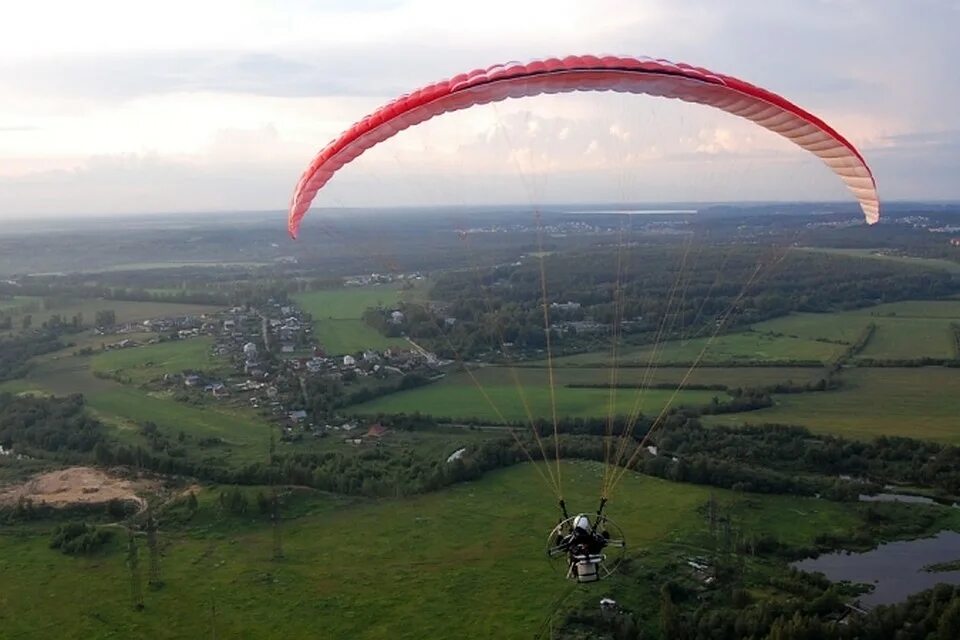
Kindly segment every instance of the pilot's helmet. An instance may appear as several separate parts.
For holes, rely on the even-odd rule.
[[[585,532],[590,530],[590,523],[588,518],[585,514],[581,514],[576,516],[573,524],[575,529],[581,530]]]

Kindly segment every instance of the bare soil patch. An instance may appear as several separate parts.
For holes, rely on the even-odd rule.
[[[90,467],[76,466],[35,476],[24,483],[0,489],[0,504],[14,504],[22,498],[28,499],[35,504],[61,508],[83,505],[104,504],[113,500],[137,503],[142,509],[147,503],[137,493],[152,489],[155,482],[144,480],[132,480],[112,475]]]

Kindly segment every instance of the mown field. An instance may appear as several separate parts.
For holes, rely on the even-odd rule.
[[[842,353],[846,345],[854,343],[871,321],[877,325],[877,331],[859,357],[878,359],[953,358],[951,323],[960,322],[960,302],[949,300],[934,301],[910,301],[878,305],[852,311],[829,313],[797,313],[753,325],[749,330],[719,335],[712,339],[705,337],[664,342],[655,349],[652,345],[624,348],[618,359],[619,365],[625,367],[645,366],[649,363],[660,364],[694,363],[698,359],[703,366],[731,362],[744,364],[799,361],[828,363]],[[609,351],[558,357],[554,361],[555,366],[609,367],[613,364]]]
[[[698,360],[702,364],[708,364],[735,362],[741,363],[803,361],[828,362],[842,351],[842,346],[809,339],[770,335],[761,332],[746,331],[719,335],[713,339],[706,337],[664,342],[655,349],[653,345],[623,348],[618,360],[620,366],[645,366],[649,363],[664,364],[692,363]],[[608,367],[613,365],[610,352],[592,352],[555,358],[555,366],[591,366]]]
[[[175,441],[181,431],[195,440],[207,438],[221,438],[224,444],[205,448],[194,449],[190,440],[186,443],[190,457],[202,458],[209,456],[219,458],[230,464],[242,464],[266,460],[270,434],[268,422],[249,409],[209,403],[199,406],[176,401],[170,395],[149,393],[132,387],[119,387],[86,394],[87,404],[98,418],[116,429],[119,439],[132,444],[145,444],[138,427],[145,422],[154,422],[164,434]]]
[[[558,388],[579,385],[609,385],[614,372],[619,385],[670,385],[677,386],[689,374],[686,385],[724,385],[731,388],[764,386],[779,382],[801,384],[815,381],[823,375],[824,370],[819,367],[697,367],[691,371],[690,367],[655,367],[648,370],[646,367],[618,368],[615,372],[610,368],[600,367],[566,367],[554,369],[554,378]],[[490,366],[472,370],[474,376],[482,385],[519,382],[523,386],[548,384],[548,371],[546,366]]]
[[[960,321],[960,302],[949,300],[937,301],[911,301],[883,304],[852,311],[826,314],[798,313],[754,325],[754,331],[773,333],[789,338],[832,340],[853,343],[870,322],[876,324],[876,332],[858,357],[880,359],[948,358],[953,356],[951,323]]]
[[[842,376],[844,387],[836,391],[776,396],[774,407],[751,412],[704,418],[710,423],[743,424],[781,423],[803,425],[819,432],[832,433],[854,438],[867,439],[881,435],[896,435],[960,444],[960,368],[925,367],[921,368],[855,368],[846,370]]]
[[[32,303],[40,299],[32,296],[11,296],[9,297],[0,298],[0,314],[9,315],[11,310],[15,310],[24,306]]]
[[[881,249],[862,249],[807,247],[797,248],[797,250],[831,254],[870,259],[889,261],[903,264],[944,270],[956,274],[960,274],[960,262],[943,259],[925,258],[890,254]]]
[[[328,353],[338,355],[353,353],[366,349],[383,349],[407,344],[403,339],[386,337],[362,321],[364,310],[373,307],[389,307],[397,304],[403,292],[395,286],[379,285],[368,287],[360,287],[310,292],[295,295],[294,299],[313,319],[315,337]]]
[[[178,374],[186,370],[197,370],[217,374],[229,373],[230,365],[225,358],[213,354],[212,350],[214,342],[212,338],[204,336],[190,339],[172,341],[132,348],[108,351],[92,356],[91,367],[95,373],[113,375],[134,383],[141,383],[161,377],[165,374]]]
[[[465,373],[453,374],[438,383],[415,389],[392,394],[350,407],[351,412],[369,415],[380,413],[412,413],[416,411],[434,416],[465,420],[474,419],[493,422],[506,421],[524,421],[528,418],[525,403],[534,418],[550,418],[552,414],[551,396],[546,370],[534,369],[516,369],[516,381],[510,371],[502,368],[492,368],[478,372],[477,384]],[[603,388],[573,388],[564,386],[566,378],[558,372],[555,382],[556,409],[558,417],[603,417],[609,414],[610,391]],[[667,389],[647,389],[639,396],[639,410],[644,413],[659,412],[673,397],[674,391]],[[700,406],[708,403],[722,391],[683,390],[676,395],[672,405]],[[638,395],[635,389],[621,389],[616,393],[614,414],[627,415],[633,411]],[[578,371],[578,378],[589,372]]]
[[[562,600],[565,606],[609,595],[634,605],[656,601],[659,583],[619,577],[596,588],[574,590],[550,568],[543,555],[545,535],[556,519],[554,498],[530,465],[522,465],[432,494],[401,500],[355,501],[315,493],[297,499],[300,517],[283,525],[284,560],[271,561],[272,533],[262,516],[219,516],[216,512],[216,489],[200,491],[201,509],[187,529],[173,522],[161,526],[163,588],[155,592],[144,586],[145,609],[138,612],[130,608],[129,575],[121,547],[90,557],[68,557],[47,547],[48,526],[41,523],[0,531],[0,567],[5,583],[18,585],[0,595],[0,627],[9,638],[149,637],[154,638],[351,638],[364,639],[477,638],[531,638],[541,631]],[[627,532],[630,554],[640,566],[661,566],[667,555],[706,553],[698,544],[707,526],[698,510],[712,493],[722,504],[733,504],[740,525],[759,535],[768,533],[789,543],[808,544],[818,533],[846,531],[859,519],[848,506],[810,499],[740,494],[704,487],[678,484],[629,474],[618,488],[607,510]],[[591,463],[564,463],[562,470],[567,501],[576,509],[594,509],[602,467]],[[655,625],[656,608],[643,613]],[[145,549],[140,560],[146,576]],[[750,508],[737,507],[746,498]]]
[[[33,326],[38,326],[52,315],[57,314],[66,321],[81,313],[85,326],[94,325],[97,311],[114,310],[117,323],[134,322],[154,318],[191,315],[196,316],[217,311],[219,307],[208,305],[185,304],[170,302],[150,302],[97,299],[80,299],[36,298],[27,306],[37,306],[35,310],[25,311],[22,306],[13,309],[11,315],[14,333],[21,330],[23,318],[30,314]]]

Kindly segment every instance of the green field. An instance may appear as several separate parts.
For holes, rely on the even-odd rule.
[[[93,557],[68,557],[47,547],[49,525],[37,524],[0,530],[0,570],[6,583],[17,585],[0,595],[0,625],[10,638],[148,637],[153,638],[337,638],[384,639],[534,637],[553,614],[562,596],[566,605],[595,602],[602,595],[638,603],[655,599],[660,582],[618,577],[597,588],[574,590],[543,559],[544,537],[556,518],[554,498],[529,464],[488,474],[483,479],[412,499],[354,502],[313,492],[299,499],[300,517],[283,525],[284,560],[271,561],[272,537],[268,524],[215,515],[215,491],[200,492],[202,508],[189,530],[170,524],[161,530],[163,588],[156,592],[144,586],[145,610],[136,613],[129,605],[129,576],[120,547]],[[672,555],[706,552],[695,542],[707,527],[698,509],[712,493],[720,502],[740,503],[739,493],[674,483],[629,474],[619,486],[607,511],[622,525],[642,577],[645,566],[659,567]],[[768,533],[790,543],[807,544],[819,533],[844,531],[854,527],[859,517],[845,505],[810,499],[749,495],[749,508],[735,508],[741,525],[758,535]],[[565,463],[562,468],[567,501],[574,509],[595,507],[601,467],[591,463]],[[656,608],[641,613],[655,625]],[[141,564],[146,575],[146,553],[143,549]]]
[[[524,402],[528,404],[534,418],[550,418],[552,413],[550,393],[546,369],[516,369],[519,387],[509,371],[499,367],[477,371],[477,380],[483,392],[466,373],[451,374],[441,382],[415,389],[391,394],[368,402],[353,406],[349,410],[360,414],[421,412],[435,416],[457,419],[475,419],[497,422],[502,418],[508,421],[525,421],[527,417]],[[603,388],[571,388],[563,386],[570,379],[558,374],[555,383],[557,417],[603,417],[609,414],[610,391]],[[674,390],[648,389],[640,397],[640,411],[645,413],[659,412],[672,398]],[[708,403],[717,395],[724,396],[722,391],[685,391],[677,393],[673,406],[700,406]],[[617,391],[614,414],[627,415],[632,412],[637,400],[637,392],[631,388]]]
[[[829,313],[797,313],[756,324],[748,331],[719,335],[712,341],[708,338],[668,341],[659,346],[655,356],[652,345],[624,348],[619,358],[619,365],[629,367],[644,366],[651,362],[668,364],[693,363],[703,353],[700,363],[706,365],[730,362],[752,363],[800,361],[830,362],[842,352],[846,344],[854,343],[870,322],[877,324],[876,332],[860,357],[880,359],[946,358],[953,357],[951,323],[960,321],[960,303],[952,300],[933,301],[908,301],[878,305],[852,311]],[[555,358],[554,363],[557,367],[611,367],[610,352],[591,352]]]
[[[360,319],[314,320],[314,336],[327,353],[333,355],[351,354],[368,349],[381,350],[393,347],[400,347],[409,348],[409,343],[402,338],[392,338],[383,335]]]
[[[372,307],[391,307],[399,302],[401,295],[401,289],[388,285],[378,285],[366,287],[357,287],[319,291],[297,294],[293,297],[299,305],[316,319],[355,319],[360,318],[365,310]]]
[[[391,307],[398,303],[403,293],[399,288],[387,285],[308,292],[293,296],[298,305],[313,317],[315,337],[328,353],[338,355],[353,353],[366,349],[384,349],[394,346],[408,346],[402,338],[387,338],[361,320],[365,310],[372,307]]]
[[[655,353],[652,345],[624,348],[618,360],[621,366],[645,366],[650,362],[667,364],[694,363],[704,353],[699,363],[706,364],[732,362],[765,362],[810,361],[826,362],[832,359],[842,350],[842,346],[808,339],[772,336],[759,332],[746,332],[718,335],[714,340],[704,337],[681,341],[670,341],[662,343]],[[607,367],[611,365],[610,353],[591,352],[555,358],[555,366],[592,366]]]
[[[857,249],[835,248],[804,247],[797,250],[864,258],[881,260],[922,267],[947,271],[954,274],[960,274],[960,262],[943,259],[914,257],[913,256],[893,255],[881,249]]]
[[[780,382],[791,382],[797,384],[813,383],[823,375],[823,369],[818,367],[699,367],[690,372],[690,367],[665,367],[653,368],[649,371],[644,367],[625,367],[616,369],[616,380],[619,385],[670,385],[677,386],[689,374],[686,385],[724,385],[730,388],[762,386]],[[473,370],[474,377],[483,385],[519,382],[523,386],[536,386],[548,384],[546,367],[525,365],[516,367],[502,366],[491,366]],[[609,385],[613,369],[604,367],[564,367],[554,369],[555,382],[558,388],[573,385],[598,384]]]
[[[118,386],[87,394],[87,403],[97,417],[116,429],[119,438],[132,444],[144,444],[137,427],[144,422],[154,422],[168,437],[175,438],[181,430],[196,439],[217,437],[224,441],[224,445],[208,451],[204,455],[223,456],[231,463],[259,462],[265,460],[269,438],[268,423],[249,410],[235,408],[225,404],[196,406],[177,401],[166,395],[150,393],[134,388]]]
[[[877,330],[859,357],[881,359],[948,358],[953,356],[951,323],[960,321],[960,303],[950,300],[936,301],[908,301],[878,305],[852,311],[826,314],[798,313],[754,325],[756,331],[771,332],[797,338],[834,340],[853,343],[871,321],[876,324]]]
[[[182,431],[195,439],[220,437],[225,444],[214,448],[191,451],[192,455],[217,457],[229,463],[260,462],[265,458],[269,439],[268,423],[248,407],[235,407],[224,401],[209,400],[206,404],[199,406],[177,401],[168,393],[158,393],[93,375],[93,370],[112,371],[119,365],[121,377],[135,383],[141,383],[168,372],[179,372],[183,367],[196,368],[200,364],[218,365],[218,360],[209,355],[210,340],[206,337],[108,352],[94,356],[77,357],[69,355],[70,349],[52,355],[57,357],[40,362],[33,367],[26,378],[0,383],[0,391],[62,395],[82,393],[94,414],[114,430],[118,439],[132,445],[147,445],[138,427],[145,422],[155,422],[164,434],[173,439]],[[144,366],[152,361],[154,366]]]
[[[844,387],[837,391],[777,396],[775,407],[746,413],[706,417],[709,423],[739,424],[786,423],[806,426],[815,431],[862,439],[885,435],[897,435],[960,444],[960,369],[926,367],[922,368],[856,368],[846,370],[842,376]]]
[[[199,370],[212,373],[225,373],[229,371],[229,363],[222,357],[212,354],[213,339],[208,337],[199,337],[185,340],[178,340],[131,348],[108,351],[95,355],[91,362],[92,369],[95,373],[116,375],[132,383],[140,383],[155,379],[164,375],[180,373],[186,370]]]
[[[149,302],[94,299],[72,299],[37,298],[32,302],[38,305],[39,309],[28,313],[17,311],[11,314],[14,331],[20,330],[23,316],[32,315],[33,326],[38,326],[52,315],[57,313],[68,322],[74,315],[82,314],[85,326],[93,326],[97,311],[106,310],[114,310],[117,323],[135,322],[153,318],[192,315],[196,316],[217,311],[219,307],[208,305],[199,305],[168,302]]]
[[[9,314],[10,310],[15,310],[41,299],[33,296],[11,296],[13,297],[0,298],[0,314]]]
[[[954,300],[916,300],[881,304],[850,312],[855,314],[875,316],[886,316],[928,318],[947,318],[956,320],[960,319],[960,301]]]
[[[830,340],[850,344],[856,341],[873,319],[862,314],[848,313],[794,313],[789,315],[756,324],[752,327],[756,332],[782,334],[786,337],[799,338],[807,340]]]

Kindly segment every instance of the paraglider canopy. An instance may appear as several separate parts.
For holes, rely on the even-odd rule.
[[[570,56],[538,60],[527,63],[510,63],[472,71],[432,84],[400,97],[362,119],[321,150],[300,178],[291,200],[288,217],[288,231],[295,239],[302,219],[316,194],[338,170],[370,148],[403,130],[441,114],[506,99],[575,91],[611,91],[659,96],[707,105],[747,119],[786,138],[821,158],[843,181],[857,198],[867,223],[872,224],[879,220],[879,202],[873,175],[859,151],[827,123],[781,96],[733,77],[686,64],[657,59],[614,56]]]

